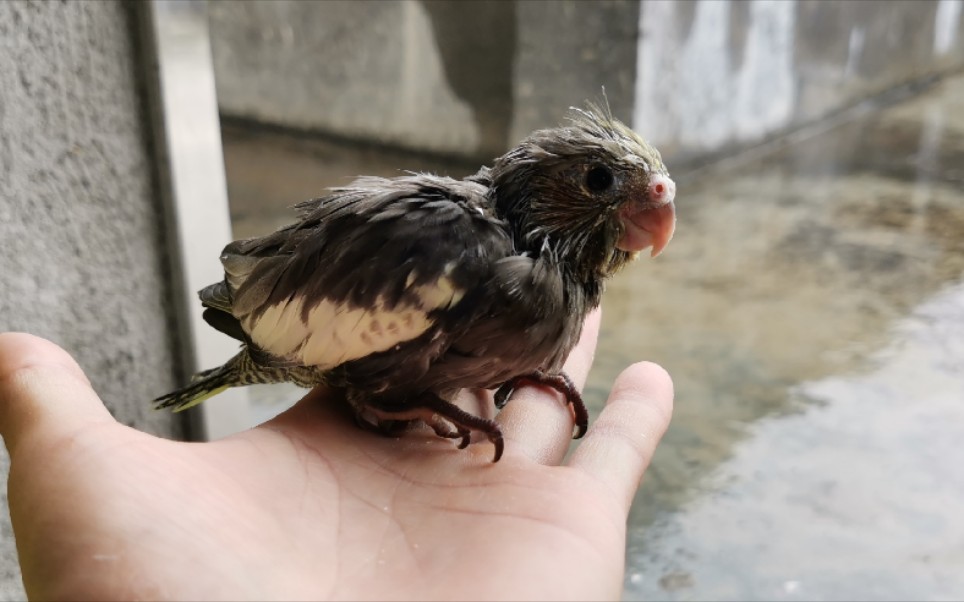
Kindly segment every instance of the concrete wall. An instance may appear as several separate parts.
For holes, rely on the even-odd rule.
[[[0,2],[0,330],[24,330],[52,339],[75,355],[117,419],[142,430],[175,437],[183,435],[182,425],[169,414],[152,412],[147,400],[174,386],[179,368],[168,263],[164,250],[162,206],[157,189],[135,29],[134,6],[115,3]],[[0,510],[0,599],[23,599],[9,516]],[[5,452],[0,452],[1,495],[5,507],[7,461]]]
[[[486,158],[498,154],[532,129],[558,123],[567,107],[597,95],[604,84],[614,110],[673,156],[708,153],[735,143],[747,143],[826,115],[871,94],[922,75],[964,64],[964,26],[961,19],[961,0],[852,2],[825,2],[821,0],[671,0],[583,2],[569,0],[444,3],[436,0],[403,0],[381,3],[275,1],[238,3],[213,1],[210,17],[220,107],[223,115],[327,133],[356,140]]]
[[[490,159],[533,129],[558,124],[569,106],[597,96],[605,83],[612,107],[627,116],[632,107],[638,3],[634,2],[566,2],[558,5],[535,1],[459,2],[405,0],[389,2],[303,2],[297,0],[260,2],[213,1],[209,10],[219,103],[223,114],[297,128],[318,130],[346,138]]]
[[[518,24],[518,45],[513,68],[514,102],[513,129],[507,144],[493,154],[498,155],[534,130],[561,124],[569,106],[583,106],[586,100],[599,99],[603,86],[613,113],[631,123],[636,72],[636,42],[640,5],[637,1],[557,2],[522,0],[517,4]]]
[[[439,151],[475,147],[480,140],[469,105],[459,98],[444,73],[428,13],[420,2],[336,2],[320,4],[292,1],[275,2],[213,2],[209,9],[218,94],[224,112],[299,128],[321,129],[347,137],[369,139]]]
[[[639,67],[635,100],[637,126],[660,144],[665,153],[694,155],[742,142],[752,142],[773,133],[821,118],[866,97],[912,80],[964,65],[964,22],[961,18],[961,0],[920,1],[826,2],[819,0],[783,0],[674,2],[670,0],[644,1],[640,18]]]

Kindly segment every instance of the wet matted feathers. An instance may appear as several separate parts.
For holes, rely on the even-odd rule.
[[[199,292],[207,324],[243,343],[238,354],[222,366],[196,374],[189,386],[155,399],[155,407],[189,408],[227,387],[261,383],[291,382],[307,387],[323,384],[344,390],[360,421],[386,431],[421,419],[443,437],[457,438],[465,448],[473,431],[482,431],[495,446],[495,461],[502,455],[502,436],[497,423],[468,413],[451,403],[461,389],[495,389],[500,408],[519,383],[529,379],[559,389],[575,410],[578,437],[586,431],[587,413],[579,393],[560,369],[579,337],[586,314],[599,305],[604,282],[645,248],[657,255],[671,239],[675,227],[674,186],[657,150],[603,109],[590,105],[586,110],[574,109],[567,126],[537,131],[473,176],[460,180],[418,173],[392,178],[364,177],[297,206],[298,221],[264,237],[234,241],[220,255],[226,277]]]

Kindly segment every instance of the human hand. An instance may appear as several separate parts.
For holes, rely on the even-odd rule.
[[[573,426],[571,411],[553,390],[522,386],[498,418],[506,439],[505,456],[493,465],[490,446],[479,442],[462,451],[428,431],[389,439],[355,427],[345,403],[331,403],[334,393],[318,388],[281,415],[254,429],[207,444],[163,440],[114,422],[78,366],[60,347],[25,334],[0,334],[0,431],[11,457],[9,501],[24,582],[31,599],[146,599],[617,599],[621,593],[628,507],[672,412],[672,384],[664,370],[652,364],[635,364],[617,378],[606,406],[582,442],[563,465]],[[600,316],[593,314],[565,369],[581,387],[591,363]]]

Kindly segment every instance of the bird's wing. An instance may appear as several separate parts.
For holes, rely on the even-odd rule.
[[[485,279],[494,261],[510,253],[511,243],[503,222],[492,214],[482,185],[425,175],[391,179],[364,178],[323,198],[300,205],[302,221],[266,237],[235,242],[225,248],[222,258],[231,312],[255,346],[284,364],[294,363],[327,369],[390,348],[424,335],[437,324],[441,310],[453,309]]]
[[[427,388],[459,388],[469,386],[495,387],[513,376],[539,370],[558,371],[579,336],[586,309],[578,290],[568,290],[558,263],[516,254],[494,262],[487,290],[487,311],[467,325],[450,344],[443,356],[439,357],[423,380]]]

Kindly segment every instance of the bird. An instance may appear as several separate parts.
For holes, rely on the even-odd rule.
[[[588,430],[588,412],[577,388],[562,367],[580,336],[585,317],[600,304],[606,281],[647,248],[655,258],[675,234],[675,186],[658,150],[611,114],[608,104],[589,103],[583,108],[571,107],[567,121],[558,127],[537,130],[491,164],[462,179],[412,171],[390,178],[363,176],[294,207],[298,220],[268,235],[230,242],[220,256],[225,278],[198,291],[207,324],[240,342],[240,351],[221,366],[197,373],[187,386],[154,399],[155,408],[187,409],[232,386],[286,382],[309,388],[322,385],[343,391],[359,425],[395,436],[417,423],[425,423],[440,437],[459,440],[459,450],[468,446],[477,431],[494,444],[494,463],[502,457],[505,444],[498,423],[460,408],[454,400],[463,389],[494,391],[495,407],[502,409],[519,386],[528,381],[557,389],[573,410],[577,439]]]

